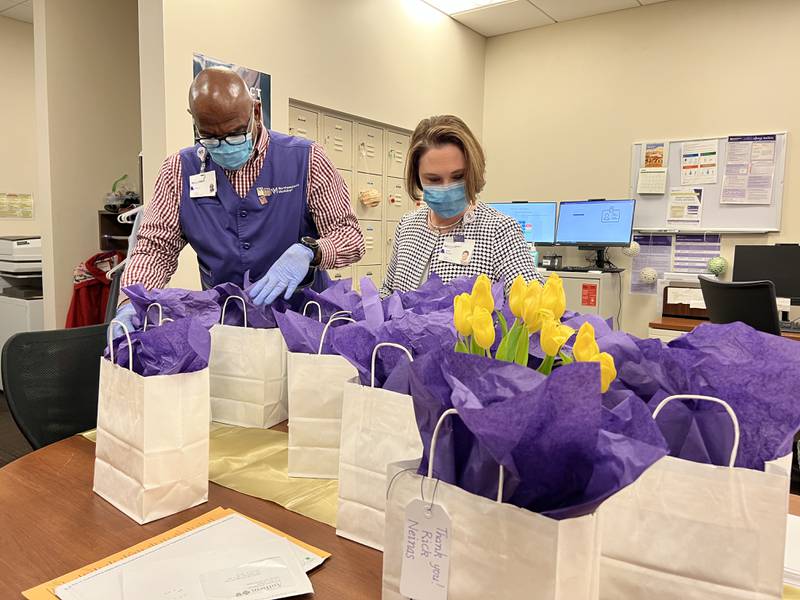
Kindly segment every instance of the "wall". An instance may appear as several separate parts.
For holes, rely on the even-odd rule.
[[[35,155],[34,62],[34,47],[33,28],[31,24],[0,16],[0,72],[3,91],[0,95],[0,129],[4,139],[14,141],[0,144],[0,192],[33,193],[35,184]],[[40,212],[34,204],[34,220],[14,220],[0,219],[0,235],[35,235],[40,233]]]
[[[68,3],[60,0],[34,0],[34,21],[36,57],[37,131],[38,170],[37,197],[45,219],[43,228],[45,327],[63,326],[72,291],[72,270],[80,261],[99,251],[97,214],[113,181],[125,172],[134,183],[138,178],[138,156],[141,146],[137,2],[133,0],[72,0]]]
[[[483,112],[484,39],[418,0],[229,0],[223,3],[211,0],[140,0],[141,40],[163,37],[164,51],[163,77],[156,64],[142,65],[142,96],[163,85],[166,105],[164,123],[152,107],[143,116],[143,136],[162,126],[166,130],[165,150],[157,142],[144,146],[146,177],[154,178],[165,151],[170,153],[193,142],[190,116],[186,113],[188,88],[192,77],[191,59],[193,51],[267,72],[272,75],[272,127],[282,132],[287,130],[289,97],[332,109],[411,129],[425,116],[448,111],[462,116],[480,135]],[[186,251],[171,285],[192,287],[198,284],[196,262],[191,252]],[[163,20],[160,24],[154,5],[161,5]],[[149,10],[141,15],[144,4]]]
[[[800,155],[800,86],[796,74],[800,69],[800,3],[795,0],[674,0],[662,3],[488,39],[487,48],[483,132],[488,161],[488,183],[483,199],[500,200],[521,199],[540,200],[626,197],[629,193],[630,145],[634,140],[768,132],[790,130],[781,234],[724,237],[723,253],[730,261],[736,243],[800,242],[800,177],[795,176]],[[657,315],[655,297],[624,296],[622,328],[645,336],[648,321]],[[621,266],[630,267],[630,261],[617,250],[611,256]],[[628,289],[629,270],[625,275],[624,289]]]

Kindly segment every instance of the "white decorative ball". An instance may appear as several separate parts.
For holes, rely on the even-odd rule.
[[[642,282],[647,283],[654,283],[657,281],[658,275],[657,271],[651,267],[646,267],[640,270],[640,278]]]
[[[641,250],[639,243],[635,241],[631,241],[630,245],[622,249],[623,254],[630,257],[634,257],[639,255]]]
[[[728,267],[728,262],[723,256],[717,256],[710,259],[707,264],[707,268],[709,272],[717,276],[721,276],[727,271]]]

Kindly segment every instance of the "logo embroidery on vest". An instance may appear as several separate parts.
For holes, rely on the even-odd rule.
[[[257,187],[257,194],[259,198],[259,202],[265,206],[268,202],[268,198],[273,195],[290,193],[299,188],[300,184],[292,184],[294,185],[268,188],[262,187]]]

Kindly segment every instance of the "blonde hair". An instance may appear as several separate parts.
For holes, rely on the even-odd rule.
[[[423,119],[417,126],[412,135],[406,163],[406,187],[409,194],[414,200],[420,200],[422,196],[422,186],[419,176],[419,162],[423,154],[430,149],[448,144],[454,144],[463,152],[466,164],[464,178],[467,198],[471,204],[475,204],[478,195],[485,186],[485,159],[483,149],[464,121],[458,117],[451,115],[440,115]]]

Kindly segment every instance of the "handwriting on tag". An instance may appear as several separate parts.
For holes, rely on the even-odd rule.
[[[216,171],[210,171],[189,176],[190,192],[190,198],[211,197],[215,195],[217,190],[216,179]]]
[[[412,501],[406,508],[400,586],[400,591],[403,596],[419,600],[447,600],[450,557],[450,545],[451,523],[450,518],[441,506],[417,499]]]

